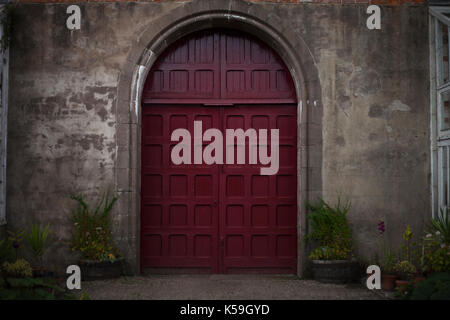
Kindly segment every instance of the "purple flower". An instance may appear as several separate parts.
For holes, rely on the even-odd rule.
[[[378,224],[378,228],[377,228],[379,233],[381,234],[379,235],[383,235],[385,231],[385,225],[384,221],[380,221]]]

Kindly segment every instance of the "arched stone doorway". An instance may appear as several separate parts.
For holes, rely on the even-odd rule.
[[[292,79],[284,63],[272,49],[254,37],[243,32],[227,29],[208,29],[189,34],[169,46],[154,64],[145,82],[142,95],[141,124],[141,269],[170,272],[241,273],[297,273],[297,101]],[[259,142],[268,133],[270,155],[270,174],[262,174],[261,146],[249,146],[250,141]],[[247,139],[232,141],[233,147],[225,145],[225,132],[245,132]],[[180,143],[183,149],[175,152],[178,143],[173,140],[173,133],[180,130],[189,136]],[[205,163],[204,155],[213,145],[214,163]],[[188,163],[173,163],[173,153],[178,157],[180,153]],[[215,137],[205,138],[209,128]],[[279,142],[273,142],[275,131]],[[242,153],[242,162],[237,160]]]
[[[139,146],[141,133],[141,95],[146,77],[156,59],[171,43],[192,32],[217,27],[244,30],[260,39],[276,51],[288,67],[293,80],[298,101],[297,109],[298,123],[297,169],[298,173],[298,211],[297,215],[298,253],[297,274],[301,276],[306,259],[302,238],[306,229],[304,202],[320,196],[322,188],[321,177],[321,137],[322,109],[320,81],[313,57],[300,35],[291,30],[277,30],[277,24],[270,25],[264,22],[271,11],[265,9],[250,13],[248,3],[241,1],[233,1],[232,7],[222,1],[213,1],[188,3],[148,23],[148,27],[131,49],[119,80],[117,107],[117,166],[116,171],[117,189],[122,195],[117,214],[124,217],[118,228],[123,241],[121,246],[131,268],[131,272],[138,272],[140,263],[140,193],[141,185],[140,176],[141,172],[140,163],[141,155]],[[313,157],[315,162],[309,161]],[[195,14],[186,14],[191,11]]]

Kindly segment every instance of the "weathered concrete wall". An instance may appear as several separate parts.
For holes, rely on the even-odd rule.
[[[323,130],[323,190],[325,198],[332,200],[339,195],[352,201],[350,214],[359,251],[365,258],[369,258],[368,251],[379,238],[376,227],[380,220],[385,221],[391,243],[398,246],[404,230],[409,223],[418,237],[425,218],[430,218],[429,191],[429,122],[427,24],[426,8],[382,8],[382,31],[369,31],[362,26],[363,12],[349,8],[330,14],[330,19],[325,26],[335,26],[327,30],[316,28],[317,37],[309,43],[319,66],[324,109]]]
[[[52,247],[49,263],[57,265],[69,263],[73,257],[66,242],[70,233],[68,221],[75,202],[69,199],[69,194],[82,193],[96,200],[97,196],[108,188],[115,189],[116,129],[115,108],[119,74],[131,44],[148,17],[170,9],[170,5],[162,6],[152,4],[137,6],[132,4],[88,5],[82,7],[83,24],[81,31],[71,32],[65,27],[66,5],[32,5],[18,6],[14,12],[13,37],[11,44],[11,56],[10,103],[12,107],[9,117],[8,177],[9,181],[7,196],[8,202],[7,215],[8,225],[13,228],[28,226],[35,219],[50,223],[57,237]]]
[[[322,169],[321,181],[309,181],[311,191],[317,195],[323,194],[327,200],[334,201],[338,193],[352,200],[351,218],[360,252],[366,255],[376,239],[376,224],[379,219],[386,219],[390,237],[396,238],[407,223],[418,230],[429,211],[428,65],[427,48],[427,12],[424,6],[382,7],[382,30],[367,30],[365,5],[333,6],[329,5],[246,3],[247,12],[267,20],[279,30],[284,30],[306,45],[318,70],[320,99],[319,104],[323,105],[322,152],[312,154],[309,161]],[[83,192],[93,198],[107,187],[115,188],[117,174],[130,174],[126,171],[118,173],[117,164],[121,156],[117,151],[118,142],[116,113],[119,77],[127,65],[127,57],[144,30],[157,18],[170,15],[171,10],[187,7],[186,15],[194,13],[188,2],[169,2],[157,3],[92,3],[80,4],[83,16],[81,30],[71,32],[65,28],[66,4],[19,4],[15,11],[11,48],[10,75],[7,217],[9,228],[25,227],[35,219],[51,223],[57,236],[48,259],[50,264],[61,268],[76,259],[67,246],[69,231],[68,218],[74,203],[68,198],[68,194]],[[136,222],[136,217],[121,215],[121,208],[130,204],[131,198],[125,194],[115,213],[117,241],[126,255],[133,249],[128,240],[127,225]],[[223,1],[224,10],[231,2]],[[202,1],[206,10],[209,1]]]

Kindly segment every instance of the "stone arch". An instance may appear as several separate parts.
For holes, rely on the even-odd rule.
[[[149,71],[159,55],[173,42],[192,32],[216,27],[244,30],[262,40],[279,54],[290,71],[295,86],[298,102],[298,150],[297,154],[298,180],[298,249],[298,273],[301,277],[306,263],[306,252],[302,239],[306,230],[304,202],[321,195],[322,187],[321,169],[322,163],[322,107],[320,82],[314,58],[302,37],[290,29],[279,30],[275,27],[282,25],[270,19],[270,8],[249,3],[241,0],[235,1],[210,0],[186,3],[151,21],[131,48],[119,78],[116,111],[116,138],[117,148],[116,171],[116,189],[121,195],[117,208],[117,234],[119,246],[127,259],[130,274],[139,272],[140,192],[140,114],[142,89]]]

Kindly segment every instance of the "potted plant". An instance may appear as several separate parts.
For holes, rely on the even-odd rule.
[[[16,256],[14,251],[13,248],[10,238],[3,238],[5,239],[0,239],[0,265],[5,262],[9,262],[13,261],[14,257]]]
[[[413,275],[413,281],[412,283],[413,287],[417,285],[417,283],[425,278],[426,269],[425,256],[425,244],[423,238],[420,247],[418,243],[412,241],[413,234],[409,225],[403,234],[403,239],[406,243],[402,246],[403,252],[403,258],[400,260],[405,260],[409,262],[414,266],[416,270]]]
[[[309,211],[307,216],[312,231],[304,238],[315,241],[317,247],[308,255],[311,262],[314,279],[324,282],[341,283],[349,282],[355,280],[357,268],[357,262],[353,259],[352,232],[347,220],[347,213],[350,208],[350,201],[343,205],[339,198],[336,207],[332,207],[321,198],[317,205],[306,204]]]
[[[417,271],[416,267],[410,262],[406,260],[405,260],[398,262],[394,267],[394,269],[397,274],[399,278],[396,282],[396,286],[398,290],[403,292],[407,287],[409,283],[413,280],[414,275]]]
[[[395,280],[399,277],[395,274],[394,267],[396,260],[396,255],[395,251],[390,248],[386,245],[384,237],[386,229],[384,221],[380,221],[378,224],[378,232],[381,238],[379,247],[380,245],[381,258],[378,258],[378,253],[376,256],[376,264],[380,266],[381,272],[381,286],[383,290],[389,291],[393,291],[395,288]]]
[[[72,299],[74,296],[70,294],[53,279],[47,279],[32,277],[33,270],[29,262],[21,258],[11,262],[5,262],[0,265],[0,271],[1,275],[0,282],[0,300],[37,300]]]
[[[45,226],[41,227],[40,223],[36,223],[31,226],[30,231],[25,237],[29,249],[34,257],[35,263],[33,270],[33,275],[36,277],[53,277],[53,272],[48,270],[43,267],[43,257],[49,246],[51,240],[50,233],[50,225],[48,224]]]
[[[396,261],[396,253],[392,250],[387,249],[383,254],[383,258],[380,263],[381,275],[381,286],[383,290],[389,291],[393,291],[395,288],[395,282],[398,278],[398,276],[395,272],[394,268]]]
[[[419,255],[419,262],[417,265],[417,271],[414,275],[414,286],[417,286],[418,283],[426,278],[426,273],[425,254],[425,245],[423,241],[422,240],[421,247],[421,251]]]
[[[81,254],[82,258],[80,262],[80,266],[83,279],[90,280],[112,278],[122,276],[122,267],[123,261],[118,250],[113,243],[110,217],[110,213],[118,197],[114,196],[110,199],[109,193],[105,193],[97,203],[92,211],[84,200],[82,196],[71,196],[71,198],[77,202],[77,208],[74,212],[72,218],[72,223],[73,229],[71,245],[73,251],[77,251]]]
[[[15,258],[17,261],[19,254],[19,250],[22,244],[23,239],[25,232],[24,230],[10,231],[8,229],[8,242],[12,247],[14,250],[15,254]]]
[[[399,262],[393,267],[399,277],[396,281],[396,287],[400,292],[404,292],[413,281],[414,276],[417,272],[417,268],[412,262],[413,255],[413,251],[415,244],[412,240],[413,234],[409,225],[408,225],[402,236],[404,242],[399,253]]]
[[[1,269],[3,274],[4,280],[6,277],[21,278],[30,278],[32,275],[32,269],[29,263],[29,262],[24,259],[20,258],[13,262],[4,262]]]
[[[426,226],[426,235],[423,239],[423,260],[425,273],[430,274],[434,272],[450,272],[450,220],[448,207],[445,210],[441,209],[440,214],[435,218],[431,219],[431,223]]]

